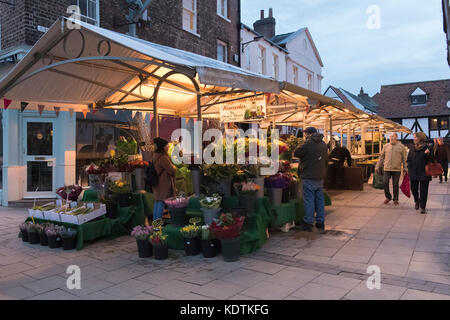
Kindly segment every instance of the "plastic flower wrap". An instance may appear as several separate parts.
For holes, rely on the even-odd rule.
[[[51,224],[46,228],[45,232],[47,236],[59,236],[65,227]]]
[[[244,216],[238,217],[233,217],[231,213],[223,214],[218,219],[214,219],[210,226],[211,232],[219,239],[227,239],[236,238],[240,236],[240,232],[242,228],[245,218]]]
[[[278,174],[268,177],[265,178],[265,187],[268,188],[280,188],[284,189],[288,187],[290,183],[291,179],[290,175],[279,173]]]
[[[149,238],[149,237],[153,231],[153,227],[151,226],[143,226],[142,225],[134,227],[131,233],[131,236],[139,240],[148,240]]]
[[[183,195],[180,195],[175,197],[169,198],[164,201],[166,205],[170,208],[182,208],[187,207],[190,199],[191,198]]]
[[[214,239],[214,234],[212,233],[209,225],[203,225],[201,229],[201,239],[204,240],[209,240]]]
[[[220,208],[220,207],[222,199],[221,195],[215,194],[210,197],[206,197],[200,200],[199,202],[202,208],[211,209],[216,209]]]
[[[77,201],[83,189],[81,186],[76,185],[73,185],[69,186],[65,186],[58,189],[57,188],[56,194],[60,196],[61,198],[65,200],[67,199],[71,201]]]

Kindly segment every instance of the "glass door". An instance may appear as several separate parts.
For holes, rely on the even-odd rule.
[[[55,163],[54,150],[54,121],[28,118],[24,120],[24,163],[26,167],[26,173],[24,198],[42,198],[55,197],[54,172]]]

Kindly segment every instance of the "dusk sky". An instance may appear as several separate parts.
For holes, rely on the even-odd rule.
[[[446,58],[446,39],[443,29],[441,0],[276,0],[242,0],[242,22],[252,27],[254,22],[259,19],[261,9],[264,9],[267,17],[269,8],[273,7],[277,34],[292,32],[302,27],[308,27],[324,63],[322,92],[330,85],[343,88],[357,94],[362,86],[371,96],[379,91],[381,85],[409,82],[445,79],[450,78],[450,71]],[[368,29],[367,22],[371,16],[366,10],[372,5],[376,5],[380,10],[380,29]]]

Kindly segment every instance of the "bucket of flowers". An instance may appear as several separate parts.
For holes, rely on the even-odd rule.
[[[243,182],[239,183],[234,183],[234,187],[239,200],[239,207],[246,208],[247,212],[247,216],[251,216],[254,213],[257,199],[257,194],[260,189],[260,187],[258,184],[250,182]]]
[[[211,224],[214,218],[218,218],[221,209],[220,207],[222,199],[222,197],[218,194],[213,194],[212,196],[208,196],[201,199],[199,202],[201,206],[201,210],[203,213],[204,223],[207,225]]]
[[[200,233],[201,227],[196,225],[202,220],[199,218],[193,218],[189,220],[191,224],[183,227],[183,228],[179,229],[184,241],[184,246],[185,252],[187,256],[193,256],[199,254],[201,250],[199,235]]]
[[[46,230],[50,224],[46,223],[44,223],[38,225],[38,230],[39,234],[40,244],[42,246],[48,246],[48,238],[46,232]]]
[[[244,223],[245,217],[235,217],[230,213],[225,213],[220,215],[219,219],[215,219],[210,226],[211,232],[220,240],[222,251],[223,257],[225,262],[231,262],[239,260],[240,252],[240,232]]]
[[[20,233],[20,237],[21,237],[23,242],[27,242],[29,241],[28,234],[28,227],[30,223],[31,222],[25,222],[19,225]]]
[[[167,235],[163,233],[163,223],[162,219],[156,219],[152,224],[153,228],[153,232],[150,236],[150,240],[153,248],[153,254],[155,259],[160,260],[164,260],[168,258],[168,246]]]
[[[281,206],[283,197],[283,189],[289,188],[290,182],[290,178],[288,175],[280,173],[275,174],[275,175],[265,178],[265,187],[267,188],[269,197],[271,201],[272,206],[276,207]]]
[[[171,224],[175,225],[173,226],[181,227],[185,225],[186,208],[187,208],[190,198],[183,193],[180,193],[180,194],[174,197],[167,199],[163,202],[168,206],[171,219]]]
[[[46,233],[48,240],[48,244],[49,248],[57,248],[61,247],[62,244],[61,233],[64,227],[60,226],[51,224],[46,229]]]
[[[153,226],[148,226],[141,225],[134,227],[131,233],[131,236],[135,238],[137,243],[138,253],[140,258],[144,258],[151,257],[152,255],[152,245],[150,241],[150,235],[151,235],[153,231]]]
[[[109,185],[109,190],[116,195],[118,203],[120,207],[127,207],[131,206],[132,198],[131,193],[131,189],[130,185],[126,182],[122,180],[117,180],[113,182],[112,182],[110,186]]]
[[[62,240],[62,245],[64,250],[72,250],[76,248],[77,240],[77,231],[73,229],[69,228],[62,227],[60,231],[60,235]]]
[[[38,244],[40,243],[39,232],[39,227],[38,225],[34,223],[30,223],[29,225],[28,223],[27,233],[28,231],[28,240],[30,244]]]
[[[201,249],[202,253],[205,258],[212,258],[216,256],[220,249],[220,241],[217,240],[214,235],[211,231],[209,225],[203,225],[201,229]]]

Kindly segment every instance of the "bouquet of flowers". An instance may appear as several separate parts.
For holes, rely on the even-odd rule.
[[[149,162],[142,160],[135,160],[128,162],[129,166],[130,166],[135,169],[140,168],[144,168],[149,166]]]
[[[280,167],[279,171],[283,173],[289,173],[291,169],[291,165],[290,161],[286,160],[281,160],[279,161]]]
[[[167,235],[162,233],[162,230],[155,232],[150,235],[150,240],[153,246],[166,246],[167,244]]]
[[[144,226],[140,225],[135,227],[134,227],[131,233],[131,236],[138,240],[148,240],[150,236],[153,231],[153,227],[151,226]]]
[[[93,163],[86,168],[86,173],[89,175],[95,175],[104,174],[105,172],[104,167],[98,166],[95,164]]]
[[[180,229],[180,233],[182,234],[183,238],[191,239],[197,237],[199,234],[201,228],[199,226],[195,225],[188,225]]]
[[[116,141],[116,149],[120,156],[121,155],[133,155],[137,153],[137,143],[135,139],[133,139],[127,140],[124,136],[120,136],[118,141]]]
[[[202,208],[211,209],[216,209],[220,208],[222,198],[221,196],[217,194],[214,194],[210,197],[206,197],[202,199],[199,201]]]
[[[77,201],[83,189],[81,186],[75,185],[71,185],[69,186],[65,186],[58,189],[57,189],[56,193],[63,199],[67,199],[71,201]]]
[[[290,181],[291,180],[290,175],[287,174],[277,173],[278,174],[268,177],[265,178],[265,187],[268,188],[280,188],[284,189],[288,187],[289,187]]]
[[[233,217],[231,213],[223,214],[218,219],[214,219],[210,227],[211,232],[219,239],[230,239],[234,238],[239,237],[244,221],[245,217],[244,216],[238,217]]]
[[[214,237],[213,233],[212,233],[209,225],[203,225],[201,228],[201,239],[204,240],[210,240],[214,238]]]
[[[178,195],[178,196],[170,198],[169,198],[164,201],[166,205],[170,208],[182,208],[187,207],[188,203],[189,203],[190,197],[188,197],[184,195]]]
[[[114,193],[122,194],[126,194],[131,193],[131,188],[129,184],[121,180],[117,180],[111,184],[109,188],[110,191]]]
[[[45,232],[47,236],[56,236],[60,235],[63,230],[64,227],[56,225],[51,224],[46,228]]]
[[[260,186],[257,184],[250,182],[243,182],[239,183],[235,183],[234,186],[235,190],[238,195],[243,194],[257,192],[259,189],[260,191]]]

